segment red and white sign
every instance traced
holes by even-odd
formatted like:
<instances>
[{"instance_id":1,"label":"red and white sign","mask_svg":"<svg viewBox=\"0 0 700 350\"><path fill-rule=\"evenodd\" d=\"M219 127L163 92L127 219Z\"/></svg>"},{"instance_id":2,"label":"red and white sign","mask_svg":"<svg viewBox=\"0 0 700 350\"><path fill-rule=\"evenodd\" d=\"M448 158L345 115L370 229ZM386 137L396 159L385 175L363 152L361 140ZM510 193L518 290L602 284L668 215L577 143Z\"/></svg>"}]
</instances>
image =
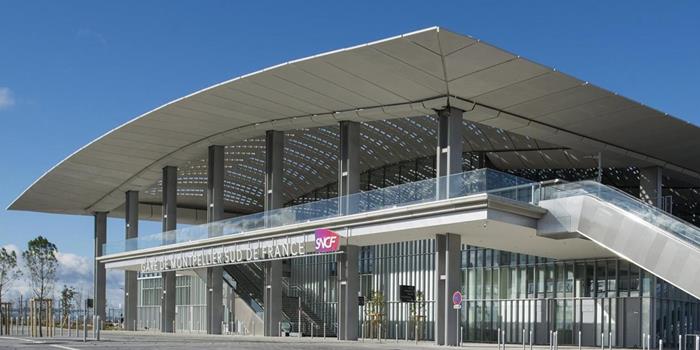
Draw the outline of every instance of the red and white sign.
<instances>
[{"instance_id":1,"label":"red and white sign","mask_svg":"<svg viewBox=\"0 0 700 350\"><path fill-rule=\"evenodd\" d=\"M326 229L316 229L315 232L315 251L318 253L325 253L334 252L338 251L340 244L340 235L330 230Z\"/></svg>"},{"instance_id":2,"label":"red and white sign","mask_svg":"<svg viewBox=\"0 0 700 350\"><path fill-rule=\"evenodd\" d=\"M454 309L461 309L461 305L463 298L462 293L459 291L455 291L452 296L453 306Z\"/></svg>"}]
</instances>

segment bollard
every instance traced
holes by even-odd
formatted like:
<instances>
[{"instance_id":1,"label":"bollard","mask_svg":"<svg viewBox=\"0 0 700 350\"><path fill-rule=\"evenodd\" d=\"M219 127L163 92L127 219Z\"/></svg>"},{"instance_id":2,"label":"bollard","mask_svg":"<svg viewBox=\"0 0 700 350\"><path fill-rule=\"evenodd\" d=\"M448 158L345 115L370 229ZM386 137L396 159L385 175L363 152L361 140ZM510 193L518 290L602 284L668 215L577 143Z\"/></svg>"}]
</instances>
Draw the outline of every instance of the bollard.
<instances>
[{"instance_id":1,"label":"bollard","mask_svg":"<svg viewBox=\"0 0 700 350\"><path fill-rule=\"evenodd\" d=\"M641 349L644 350L645 350L646 337L646 333L643 333L642 336L642 340Z\"/></svg>"},{"instance_id":2,"label":"bollard","mask_svg":"<svg viewBox=\"0 0 700 350\"><path fill-rule=\"evenodd\" d=\"M678 339L679 337L678 342L679 350L682 350L683 346L682 348L683 338L683 336L679 334Z\"/></svg>"},{"instance_id":3,"label":"bollard","mask_svg":"<svg viewBox=\"0 0 700 350\"><path fill-rule=\"evenodd\" d=\"M316 325L314 324L312 324L311 327L311 337L313 340L314 336L314 329Z\"/></svg>"},{"instance_id":4,"label":"bollard","mask_svg":"<svg viewBox=\"0 0 700 350\"><path fill-rule=\"evenodd\" d=\"M498 350L501 350L501 331L500 327L497 331L496 329L496 343L498 343Z\"/></svg>"},{"instance_id":5,"label":"bollard","mask_svg":"<svg viewBox=\"0 0 700 350\"><path fill-rule=\"evenodd\" d=\"M696 335L695 338L695 350L700 350L700 335Z\"/></svg>"},{"instance_id":6,"label":"bollard","mask_svg":"<svg viewBox=\"0 0 700 350\"><path fill-rule=\"evenodd\" d=\"M68 337L71 337L72 335L71 321L71 317L69 315L68 320Z\"/></svg>"},{"instance_id":7,"label":"bollard","mask_svg":"<svg viewBox=\"0 0 700 350\"><path fill-rule=\"evenodd\" d=\"M282 336L281 329L281 322L282 321L278 322L278 336L280 337Z\"/></svg>"},{"instance_id":8,"label":"bollard","mask_svg":"<svg viewBox=\"0 0 700 350\"><path fill-rule=\"evenodd\" d=\"M608 349L611 350L612 348L612 332L609 332L608 343Z\"/></svg>"},{"instance_id":9,"label":"bollard","mask_svg":"<svg viewBox=\"0 0 700 350\"><path fill-rule=\"evenodd\" d=\"M100 341L100 331L101 327L100 320L100 316L98 315L96 319L97 319L96 329L97 327L96 334L96 341Z\"/></svg>"},{"instance_id":10,"label":"bollard","mask_svg":"<svg viewBox=\"0 0 700 350\"><path fill-rule=\"evenodd\" d=\"M558 350L558 331L554 331L554 345L553 345L555 350Z\"/></svg>"},{"instance_id":11,"label":"bollard","mask_svg":"<svg viewBox=\"0 0 700 350\"><path fill-rule=\"evenodd\" d=\"M506 339L506 334L505 330L502 330L502 336L501 338L503 343L502 346L503 350L507 349L506 348L506 342L505 337Z\"/></svg>"},{"instance_id":12,"label":"bollard","mask_svg":"<svg viewBox=\"0 0 700 350\"><path fill-rule=\"evenodd\" d=\"M659 344L658 342L659 346L658 344L659 347L659 350L663 350L663 340L661 339L659 339Z\"/></svg>"},{"instance_id":13,"label":"bollard","mask_svg":"<svg viewBox=\"0 0 700 350\"><path fill-rule=\"evenodd\" d=\"M525 342L526 340L526 333L524 327L522 330L522 349L525 350L526 346Z\"/></svg>"},{"instance_id":14,"label":"bollard","mask_svg":"<svg viewBox=\"0 0 700 350\"><path fill-rule=\"evenodd\" d=\"M553 350L553 332L551 329L549 332L549 350Z\"/></svg>"},{"instance_id":15,"label":"bollard","mask_svg":"<svg viewBox=\"0 0 700 350\"><path fill-rule=\"evenodd\" d=\"M361 328L362 338L362 342L364 342L365 338L365 330L364 323ZM325 333L325 330L324 331Z\"/></svg>"},{"instance_id":16,"label":"bollard","mask_svg":"<svg viewBox=\"0 0 700 350\"><path fill-rule=\"evenodd\" d=\"M497 346L498 350L502 349L501 348L501 330L499 327L497 330Z\"/></svg>"},{"instance_id":17,"label":"bollard","mask_svg":"<svg viewBox=\"0 0 700 350\"><path fill-rule=\"evenodd\" d=\"M532 333L533 333L531 329L529 332L529 338L528 336L529 344L529 349L532 350L533 350L533 342Z\"/></svg>"},{"instance_id":18,"label":"bollard","mask_svg":"<svg viewBox=\"0 0 700 350\"><path fill-rule=\"evenodd\" d=\"M604 332L601 332L601 350L604 350Z\"/></svg>"},{"instance_id":19,"label":"bollard","mask_svg":"<svg viewBox=\"0 0 700 350\"><path fill-rule=\"evenodd\" d=\"M83 338L83 342L86 342L87 340L87 315L85 314L83 318Z\"/></svg>"},{"instance_id":20,"label":"bollard","mask_svg":"<svg viewBox=\"0 0 700 350\"><path fill-rule=\"evenodd\" d=\"M460 327L460 335L459 344L457 345L462 346L463 344L464 334L464 330L463 328L465 327L461 326Z\"/></svg>"},{"instance_id":21,"label":"bollard","mask_svg":"<svg viewBox=\"0 0 700 350\"><path fill-rule=\"evenodd\" d=\"M578 332L578 349L581 350L582 344L582 338L581 340L582 333L580 329Z\"/></svg>"},{"instance_id":22,"label":"bollard","mask_svg":"<svg viewBox=\"0 0 700 350\"><path fill-rule=\"evenodd\" d=\"M395 340L397 344L398 342L398 323L396 323L395 326Z\"/></svg>"},{"instance_id":23,"label":"bollard","mask_svg":"<svg viewBox=\"0 0 700 350\"><path fill-rule=\"evenodd\" d=\"M326 336L326 322L324 322L323 325L323 337L325 340Z\"/></svg>"}]
</instances>

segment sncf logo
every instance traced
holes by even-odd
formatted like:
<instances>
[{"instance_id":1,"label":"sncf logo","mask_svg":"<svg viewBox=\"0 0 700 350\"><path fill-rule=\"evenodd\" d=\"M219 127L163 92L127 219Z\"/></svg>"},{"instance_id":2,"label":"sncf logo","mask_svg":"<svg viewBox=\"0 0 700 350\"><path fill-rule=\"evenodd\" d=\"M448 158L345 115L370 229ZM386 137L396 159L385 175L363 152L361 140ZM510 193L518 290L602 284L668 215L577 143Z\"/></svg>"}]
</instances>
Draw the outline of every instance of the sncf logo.
<instances>
[{"instance_id":1,"label":"sncf logo","mask_svg":"<svg viewBox=\"0 0 700 350\"><path fill-rule=\"evenodd\" d=\"M340 236L336 233L330 230L326 229L317 229L315 232L315 251L319 253L323 253L334 252L339 249L340 241Z\"/></svg>"}]
</instances>

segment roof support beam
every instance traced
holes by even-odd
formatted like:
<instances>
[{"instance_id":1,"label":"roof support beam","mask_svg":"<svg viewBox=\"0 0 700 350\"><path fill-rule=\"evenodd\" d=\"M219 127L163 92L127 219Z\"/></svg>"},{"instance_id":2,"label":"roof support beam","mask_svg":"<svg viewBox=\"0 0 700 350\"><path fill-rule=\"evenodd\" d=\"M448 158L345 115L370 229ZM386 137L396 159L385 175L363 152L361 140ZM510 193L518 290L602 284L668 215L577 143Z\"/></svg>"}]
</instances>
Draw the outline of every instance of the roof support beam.
<instances>
[{"instance_id":1,"label":"roof support beam","mask_svg":"<svg viewBox=\"0 0 700 350\"><path fill-rule=\"evenodd\" d=\"M208 167L207 190L207 222L212 223L223 219L223 206L224 202L223 198L224 190L224 156L225 150L224 146L218 145L213 145L208 147ZM206 285L207 289L206 298L207 317L206 324L207 334L222 334L221 323L223 319L223 268L219 266L215 267L210 267L206 269ZM218 236L222 233L216 228L210 228L209 233L210 237Z\"/></svg>"},{"instance_id":2,"label":"roof support beam","mask_svg":"<svg viewBox=\"0 0 700 350\"><path fill-rule=\"evenodd\" d=\"M284 133L280 131L269 130L266 132L265 193L265 197L264 208L266 213L282 207L282 188L283 184L282 179L284 173L283 169L284 143ZM264 336L280 336L278 327L279 323L282 319L282 286L281 282L283 271L283 260L268 261L264 263L264 297L263 303L264 310L263 314L264 330ZM268 216L266 214L266 224L270 224Z\"/></svg>"},{"instance_id":3,"label":"roof support beam","mask_svg":"<svg viewBox=\"0 0 700 350\"><path fill-rule=\"evenodd\" d=\"M460 289L461 281L460 277L461 237L459 234L448 233L446 234L437 234L435 238L435 298L436 302L435 309L435 334L434 338L437 345L447 345L454 346L458 345L459 327L457 327L458 323L458 314L460 310L453 309L452 304L452 294Z\"/></svg>"},{"instance_id":4,"label":"roof support beam","mask_svg":"<svg viewBox=\"0 0 700 350\"><path fill-rule=\"evenodd\" d=\"M284 136L284 132L280 131L268 130L266 133L266 157L265 165L266 169L265 176L265 198L264 207L265 211L277 209L282 207L282 182L283 172Z\"/></svg>"},{"instance_id":5,"label":"roof support beam","mask_svg":"<svg viewBox=\"0 0 700 350\"><path fill-rule=\"evenodd\" d=\"M450 192L448 179L445 177L462 171L462 143L463 139L462 137L464 128L462 118L464 111L449 106L448 108L438 111L438 131L436 175L438 177L437 192L439 198L448 198Z\"/></svg>"},{"instance_id":6,"label":"roof support beam","mask_svg":"<svg viewBox=\"0 0 700 350\"><path fill-rule=\"evenodd\" d=\"M125 277L124 300L124 316L125 328L128 330L136 330L137 314L138 292L137 271L125 271ZM126 245L130 244L129 239L136 239L138 236L138 201L139 191L127 191L125 203L125 235L127 240Z\"/></svg>"},{"instance_id":7,"label":"roof support beam","mask_svg":"<svg viewBox=\"0 0 700 350\"><path fill-rule=\"evenodd\" d=\"M164 244L171 244L176 242L175 230L177 226L177 167L171 166L167 166L163 168L162 187L162 218L163 236ZM176 285L176 272L172 271L161 273L162 279L161 318L161 331L170 333L175 331Z\"/></svg>"},{"instance_id":8,"label":"roof support beam","mask_svg":"<svg viewBox=\"0 0 700 350\"><path fill-rule=\"evenodd\" d=\"M99 316L101 320L105 320L106 312L106 272L104 263L98 262L96 258L104 255L103 246L106 242L107 228L107 212L94 212L94 254L95 258L94 265L94 304L95 315Z\"/></svg>"},{"instance_id":9,"label":"roof support beam","mask_svg":"<svg viewBox=\"0 0 700 350\"><path fill-rule=\"evenodd\" d=\"M346 196L359 192L360 190L360 123L351 121L340 121L340 134L338 178L338 183L339 210L341 214L347 214L352 212L351 204L349 200Z\"/></svg>"}]
</instances>

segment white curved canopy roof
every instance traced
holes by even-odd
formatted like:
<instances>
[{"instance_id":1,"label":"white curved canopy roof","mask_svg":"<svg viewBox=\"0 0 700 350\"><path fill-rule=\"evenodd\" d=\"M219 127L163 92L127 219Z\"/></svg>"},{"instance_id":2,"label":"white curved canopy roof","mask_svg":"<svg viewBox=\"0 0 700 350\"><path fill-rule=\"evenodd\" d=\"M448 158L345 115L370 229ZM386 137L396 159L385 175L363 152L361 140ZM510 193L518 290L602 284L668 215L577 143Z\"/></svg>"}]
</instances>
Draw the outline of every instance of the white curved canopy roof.
<instances>
[{"instance_id":1,"label":"white curved canopy roof","mask_svg":"<svg viewBox=\"0 0 700 350\"><path fill-rule=\"evenodd\" d=\"M500 152L495 159L504 168L594 166L582 156L602 152L607 163L640 166L656 165L693 178L700 178L700 158L695 146L700 134L696 126L472 38L434 27L384 40L288 62L215 85L169 103L137 117L88 144L45 173L10 205L8 209L85 215L97 211L113 211L123 204L125 190L143 191L142 201L157 200L156 190L164 165L180 166L179 195L203 196L198 191L206 174L206 145L227 144L227 193L232 213L255 211L261 194L261 176L265 130L289 130L285 158L289 199L335 179L337 122L344 119L363 122L363 165L365 169L434 152L434 119L426 116L448 105L465 110L465 150ZM199 202L183 200L180 205L197 207Z\"/></svg>"}]
</instances>

